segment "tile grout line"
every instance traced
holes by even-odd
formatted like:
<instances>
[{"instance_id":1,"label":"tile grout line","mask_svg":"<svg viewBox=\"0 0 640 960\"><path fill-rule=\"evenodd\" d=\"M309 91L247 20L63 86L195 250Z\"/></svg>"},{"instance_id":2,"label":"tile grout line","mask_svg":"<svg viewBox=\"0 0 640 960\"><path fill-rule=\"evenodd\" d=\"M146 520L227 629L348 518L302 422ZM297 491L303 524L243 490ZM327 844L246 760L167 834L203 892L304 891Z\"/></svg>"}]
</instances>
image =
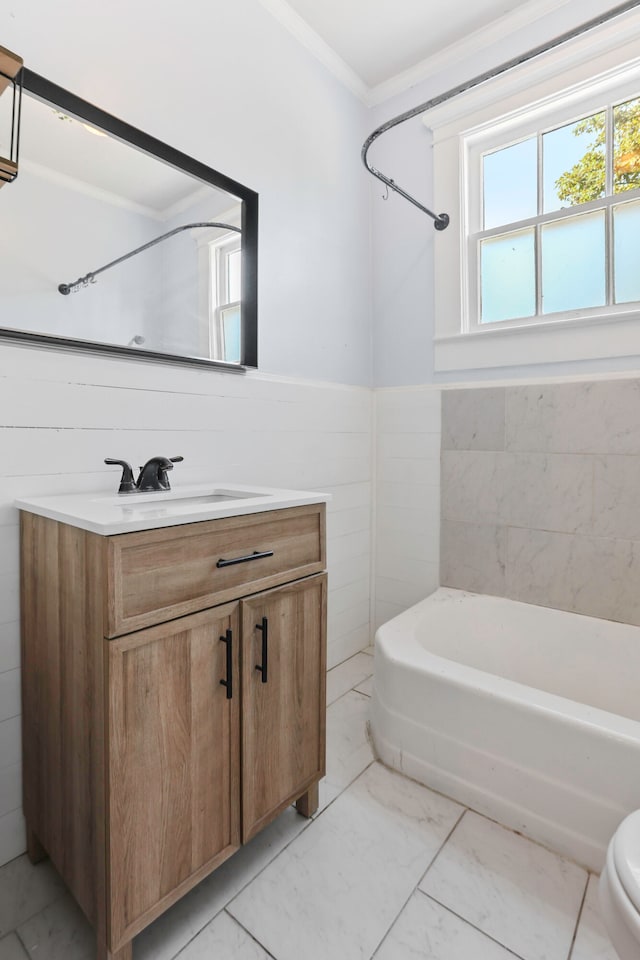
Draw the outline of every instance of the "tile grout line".
<instances>
[{"instance_id":1,"label":"tile grout line","mask_svg":"<svg viewBox=\"0 0 640 960\"><path fill-rule=\"evenodd\" d=\"M225 912L229 918L241 928L250 938L254 942L260 947L271 960L278 960L275 954L269 951L265 945L235 917L227 911L226 906L222 912Z\"/></svg>"},{"instance_id":2,"label":"tile grout line","mask_svg":"<svg viewBox=\"0 0 640 960\"><path fill-rule=\"evenodd\" d=\"M430 900L452 915L456 917L468 926L475 930L484 937L501 947L518 960L526 960L522 956L500 941L477 926L460 914L455 911L432 895L424 892L417 887L417 892L429 900Z\"/></svg>"},{"instance_id":3,"label":"tile grout line","mask_svg":"<svg viewBox=\"0 0 640 960\"><path fill-rule=\"evenodd\" d=\"M394 918L381 939L373 953L371 960L375 957L413 896L419 890L419 885L448 841L467 811L465 807L429 862L425 870Z\"/></svg>"},{"instance_id":4,"label":"tile grout line","mask_svg":"<svg viewBox=\"0 0 640 960\"><path fill-rule=\"evenodd\" d=\"M24 941L20 935L17 927L13 931L20 946L24 952L27 958L30 958L31 956Z\"/></svg>"},{"instance_id":5,"label":"tile grout line","mask_svg":"<svg viewBox=\"0 0 640 960\"><path fill-rule=\"evenodd\" d=\"M588 872L585 886L582 898L575 923L573 934L567 958L567 960L571 960L582 915L584 910L591 874L592 873Z\"/></svg>"},{"instance_id":6,"label":"tile grout line","mask_svg":"<svg viewBox=\"0 0 640 960\"><path fill-rule=\"evenodd\" d=\"M19 933L19 926L22 926L41 914L52 906L58 903L70 893L66 887L60 891L60 896L57 896L43 907L21 920L19 925L5 931L3 939L11 933L15 933L24 949L28 953L27 949L24 945ZM3 867L7 866L24 856L28 856L24 853L23 853L4 864ZM37 869L38 864L31 864L33 869ZM53 868L58 876L57 871L54 866ZM46 861L44 863L51 862L50 860Z\"/></svg>"},{"instance_id":7,"label":"tile grout line","mask_svg":"<svg viewBox=\"0 0 640 960\"><path fill-rule=\"evenodd\" d=\"M463 808L461 813L443 841L438 848L436 852L429 862L425 870L416 885L417 889L439 856L457 828L460 824L467 813L471 809L461 804ZM445 798L455 803L452 798Z\"/></svg>"},{"instance_id":8,"label":"tile grout line","mask_svg":"<svg viewBox=\"0 0 640 960\"><path fill-rule=\"evenodd\" d=\"M204 930L211 923L223 912L227 912L227 908L231 903L237 897L275 861L291 844L309 828L314 821L311 817L297 834L293 837L269 860L265 863L263 867L250 877L244 885L237 891L210 917L203 924L184 945L180 948L178 952L171 957L171 960L176 960L180 955ZM229 914L235 922L236 918Z\"/></svg>"}]
</instances>

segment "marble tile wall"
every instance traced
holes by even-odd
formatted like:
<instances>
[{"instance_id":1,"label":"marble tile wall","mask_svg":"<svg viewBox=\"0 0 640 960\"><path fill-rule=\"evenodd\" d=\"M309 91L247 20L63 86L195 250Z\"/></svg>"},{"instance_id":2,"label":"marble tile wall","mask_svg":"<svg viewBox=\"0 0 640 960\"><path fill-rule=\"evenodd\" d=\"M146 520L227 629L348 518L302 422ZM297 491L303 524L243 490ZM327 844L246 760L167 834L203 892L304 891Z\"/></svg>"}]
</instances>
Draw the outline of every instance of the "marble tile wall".
<instances>
[{"instance_id":1,"label":"marble tile wall","mask_svg":"<svg viewBox=\"0 0 640 960\"><path fill-rule=\"evenodd\" d=\"M640 625L640 379L621 379L499 387L443 390L442 397L441 492L441 584Z\"/></svg>"}]
</instances>

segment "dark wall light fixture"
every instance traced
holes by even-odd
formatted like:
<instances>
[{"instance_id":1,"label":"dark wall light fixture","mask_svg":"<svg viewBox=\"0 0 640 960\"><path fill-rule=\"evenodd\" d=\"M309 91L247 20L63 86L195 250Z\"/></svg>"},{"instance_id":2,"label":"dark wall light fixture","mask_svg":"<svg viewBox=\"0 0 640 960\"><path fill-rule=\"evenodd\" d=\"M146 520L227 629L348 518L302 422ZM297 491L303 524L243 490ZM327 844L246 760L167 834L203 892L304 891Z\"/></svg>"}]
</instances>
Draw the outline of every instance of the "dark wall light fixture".
<instances>
[{"instance_id":1,"label":"dark wall light fixture","mask_svg":"<svg viewBox=\"0 0 640 960\"><path fill-rule=\"evenodd\" d=\"M0 96L11 85L13 90L13 102L11 112L11 125L9 157L0 156L0 187L15 180L18 174L18 168L22 93L23 59L5 48L0 46Z\"/></svg>"}]
</instances>

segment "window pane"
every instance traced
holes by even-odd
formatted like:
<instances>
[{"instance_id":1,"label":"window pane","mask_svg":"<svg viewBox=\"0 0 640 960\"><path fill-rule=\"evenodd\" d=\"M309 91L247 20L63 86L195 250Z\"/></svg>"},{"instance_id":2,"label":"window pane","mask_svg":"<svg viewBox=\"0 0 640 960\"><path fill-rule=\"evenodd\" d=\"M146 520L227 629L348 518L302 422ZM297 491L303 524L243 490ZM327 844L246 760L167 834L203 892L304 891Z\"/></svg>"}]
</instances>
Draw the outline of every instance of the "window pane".
<instances>
[{"instance_id":1,"label":"window pane","mask_svg":"<svg viewBox=\"0 0 640 960\"><path fill-rule=\"evenodd\" d=\"M228 362L239 363L241 359L241 336L240 309L239 304L231 307L223 309L221 312L223 345L223 359Z\"/></svg>"},{"instance_id":2,"label":"window pane","mask_svg":"<svg viewBox=\"0 0 640 960\"><path fill-rule=\"evenodd\" d=\"M637 240L640 235L640 200L615 207L613 211L614 223L614 243L615 303L622 303L640 300L640 245Z\"/></svg>"},{"instance_id":3,"label":"window pane","mask_svg":"<svg viewBox=\"0 0 640 960\"><path fill-rule=\"evenodd\" d=\"M606 134L605 113L603 112L559 128L543 135L543 211L547 212L587 202L604 196L606 183L605 150Z\"/></svg>"},{"instance_id":4,"label":"window pane","mask_svg":"<svg viewBox=\"0 0 640 960\"><path fill-rule=\"evenodd\" d=\"M241 300L241 249L230 252L227 258L227 298L228 302L233 302Z\"/></svg>"},{"instance_id":5,"label":"window pane","mask_svg":"<svg viewBox=\"0 0 640 960\"><path fill-rule=\"evenodd\" d=\"M536 313L535 270L535 237L533 228L515 233L482 241L481 246L481 322L486 323L532 316Z\"/></svg>"},{"instance_id":6,"label":"window pane","mask_svg":"<svg viewBox=\"0 0 640 960\"><path fill-rule=\"evenodd\" d=\"M618 193L640 187L640 97L620 105L614 108L614 192Z\"/></svg>"},{"instance_id":7,"label":"window pane","mask_svg":"<svg viewBox=\"0 0 640 960\"><path fill-rule=\"evenodd\" d=\"M590 213L542 226L542 312L546 314L603 305L606 300L605 257L605 219L603 210Z\"/></svg>"},{"instance_id":8,"label":"window pane","mask_svg":"<svg viewBox=\"0 0 640 960\"><path fill-rule=\"evenodd\" d=\"M534 137L514 145L484 156L483 162L484 216L484 230L537 215L537 147L536 138Z\"/></svg>"}]
</instances>

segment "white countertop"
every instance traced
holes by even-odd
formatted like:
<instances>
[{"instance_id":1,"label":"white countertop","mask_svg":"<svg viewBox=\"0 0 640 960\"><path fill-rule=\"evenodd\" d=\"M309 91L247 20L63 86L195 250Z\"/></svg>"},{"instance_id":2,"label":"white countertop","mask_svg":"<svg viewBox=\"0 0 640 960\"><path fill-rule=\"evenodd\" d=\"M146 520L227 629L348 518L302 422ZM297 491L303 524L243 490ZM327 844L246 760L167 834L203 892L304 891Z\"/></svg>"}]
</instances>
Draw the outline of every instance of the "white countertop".
<instances>
[{"instance_id":1,"label":"white countertop","mask_svg":"<svg viewBox=\"0 0 640 960\"><path fill-rule=\"evenodd\" d=\"M99 492L49 496L16 500L15 505L20 509L105 536L256 513L315 503L328 502L332 496L322 493L242 485L236 483L212 482L195 486L178 486L170 491L121 494Z\"/></svg>"}]
</instances>

